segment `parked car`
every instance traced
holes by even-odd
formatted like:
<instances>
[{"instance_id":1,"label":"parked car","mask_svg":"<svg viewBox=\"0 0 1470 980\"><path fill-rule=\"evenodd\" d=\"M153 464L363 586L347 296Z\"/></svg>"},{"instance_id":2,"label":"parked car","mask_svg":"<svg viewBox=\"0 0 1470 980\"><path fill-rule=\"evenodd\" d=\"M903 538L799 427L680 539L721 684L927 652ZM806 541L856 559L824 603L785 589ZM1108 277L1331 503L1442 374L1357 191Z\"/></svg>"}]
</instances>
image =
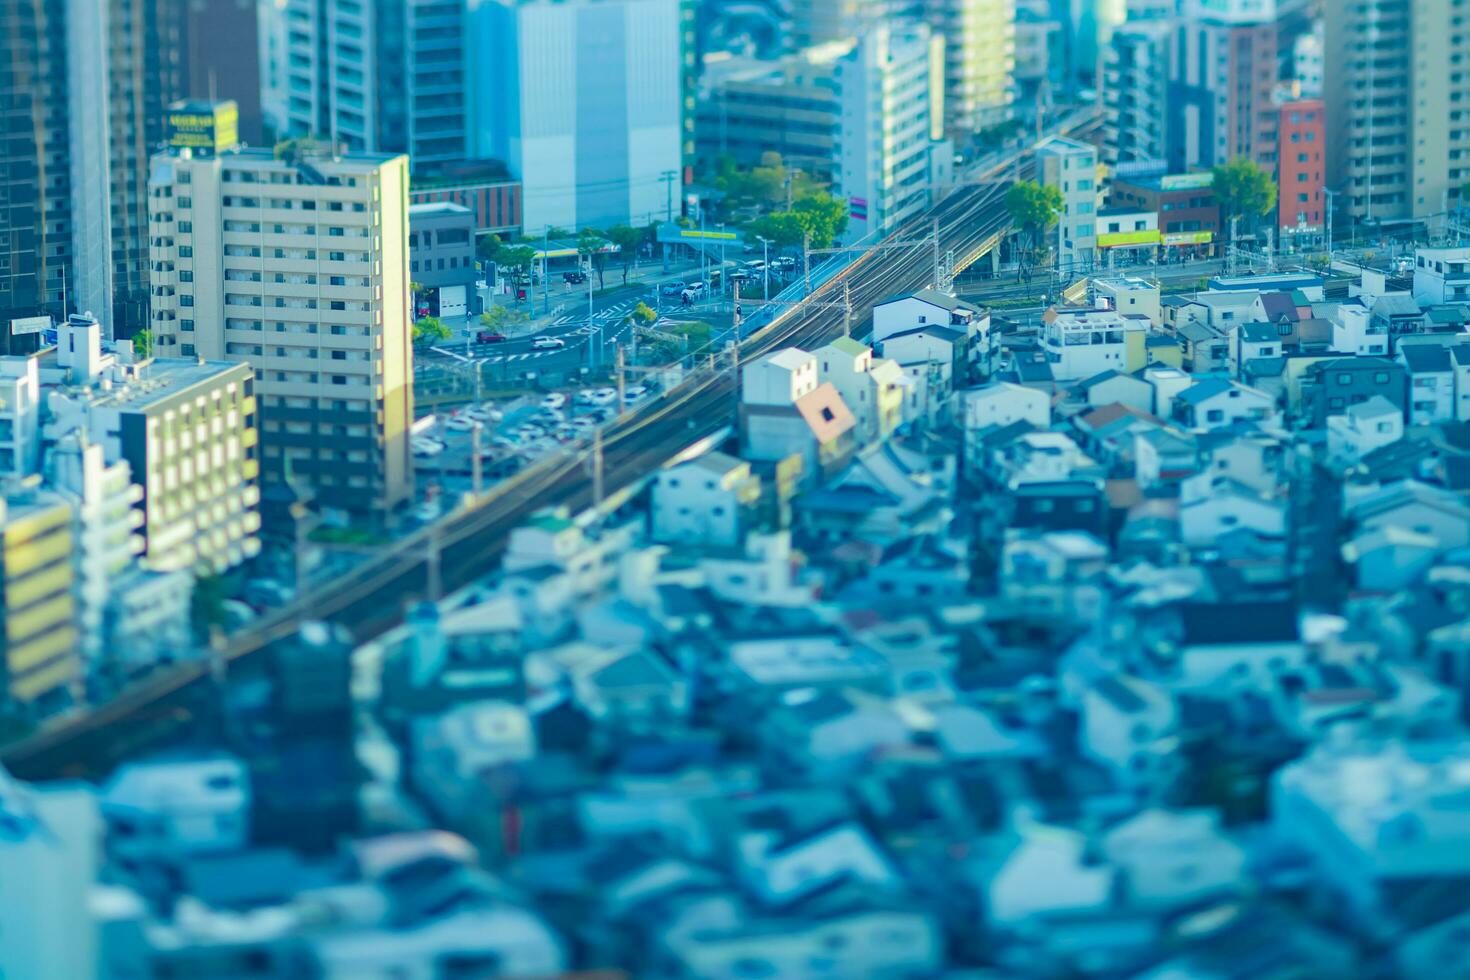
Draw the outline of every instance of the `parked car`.
<instances>
[{"instance_id":1,"label":"parked car","mask_svg":"<svg viewBox=\"0 0 1470 980\"><path fill-rule=\"evenodd\" d=\"M793 271L797 266L797 259L792 256L781 256L773 262L777 267L785 271Z\"/></svg>"},{"instance_id":2,"label":"parked car","mask_svg":"<svg viewBox=\"0 0 1470 980\"><path fill-rule=\"evenodd\" d=\"M451 430L460 431L470 431L477 424L477 420L466 414L452 416L446 423L446 427Z\"/></svg>"},{"instance_id":3,"label":"parked car","mask_svg":"<svg viewBox=\"0 0 1470 980\"><path fill-rule=\"evenodd\" d=\"M566 347L566 342L563 338L541 335L532 339L532 347L535 349L559 349Z\"/></svg>"},{"instance_id":4,"label":"parked car","mask_svg":"<svg viewBox=\"0 0 1470 980\"><path fill-rule=\"evenodd\" d=\"M488 344L505 342L508 339L506 335L493 331L482 330L477 332L476 337L476 343L483 344Z\"/></svg>"},{"instance_id":5,"label":"parked car","mask_svg":"<svg viewBox=\"0 0 1470 980\"><path fill-rule=\"evenodd\" d=\"M578 270L564 272L562 277L564 282L570 284L582 284L586 282L588 277L585 271Z\"/></svg>"},{"instance_id":6,"label":"parked car","mask_svg":"<svg viewBox=\"0 0 1470 980\"><path fill-rule=\"evenodd\" d=\"M695 301L703 297L707 290L704 282L695 282L685 287L681 295L684 300L691 302Z\"/></svg>"},{"instance_id":7,"label":"parked car","mask_svg":"<svg viewBox=\"0 0 1470 980\"><path fill-rule=\"evenodd\" d=\"M764 271L767 263L763 260L754 260L745 263L745 270L750 273L754 274L758 274Z\"/></svg>"},{"instance_id":8,"label":"parked car","mask_svg":"<svg viewBox=\"0 0 1470 980\"><path fill-rule=\"evenodd\" d=\"M591 390L587 392L589 403L595 406L601 406L611 404L615 402L617 398L617 393L615 388L604 387Z\"/></svg>"},{"instance_id":9,"label":"parked car","mask_svg":"<svg viewBox=\"0 0 1470 980\"><path fill-rule=\"evenodd\" d=\"M661 285L660 290L660 294L664 296L680 296L684 291L688 284L682 280L672 280Z\"/></svg>"},{"instance_id":10,"label":"parked car","mask_svg":"<svg viewBox=\"0 0 1470 980\"><path fill-rule=\"evenodd\" d=\"M560 392L551 392L544 396L540 403L543 409L559 410L565 406L567 402L567 396Z\"/></svg>"},{"instance_id":11,"label":"parked car","mask_svg":"<svg viewBox=\"0 0 1470 980\"><path fill-rule=\"evenodd\" d=\"M632 403L645 397L649 394L649 390L646 386L640 385L635 385L626 389L624 393L624 399L625 403Z\"/></svg>"}]
</instances>

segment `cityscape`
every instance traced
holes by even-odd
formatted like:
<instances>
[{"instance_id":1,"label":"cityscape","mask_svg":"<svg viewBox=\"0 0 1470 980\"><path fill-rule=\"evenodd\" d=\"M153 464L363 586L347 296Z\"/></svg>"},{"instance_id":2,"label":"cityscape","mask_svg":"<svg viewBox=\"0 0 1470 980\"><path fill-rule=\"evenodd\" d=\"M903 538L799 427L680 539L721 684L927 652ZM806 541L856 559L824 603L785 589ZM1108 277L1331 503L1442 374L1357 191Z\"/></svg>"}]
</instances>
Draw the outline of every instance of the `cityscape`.
<instances>
[{"instance_id":1,"label":"cityscape","mask_svg":"<svg viewBox=\"0 0 1470 980\"><path fill-rule=\"evenodd\" d=\"M7 980L634 980L1266 980L1470 978L1470 113L1470 7L1459 0L0 0L0 978Z\"/></svg>"}]
</instances>

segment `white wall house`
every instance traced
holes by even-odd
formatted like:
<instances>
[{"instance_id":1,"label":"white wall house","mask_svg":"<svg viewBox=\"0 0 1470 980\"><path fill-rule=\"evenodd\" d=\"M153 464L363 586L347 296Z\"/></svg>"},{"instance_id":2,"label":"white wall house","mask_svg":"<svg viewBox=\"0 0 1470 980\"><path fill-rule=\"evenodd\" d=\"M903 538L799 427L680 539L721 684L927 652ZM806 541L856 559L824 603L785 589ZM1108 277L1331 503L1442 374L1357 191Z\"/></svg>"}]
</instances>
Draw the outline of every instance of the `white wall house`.
<instances>
[{"instance_id":1,"label":"white wall house","mask_svg":"<svg viewBox=\"0 0 1470 980\"><path fill-rule=\"evenodd\" d=\"M821 381L816 356L798 348L786 348L763 356L746 364L742 370L742 403L746 405L788 406L815 390Z\"/></svg>"},{"instance_id":2,"label":"white wall house","mask_svg":"<svg viewBox=\"0 0 1470 980\"><path fill-rule=\"evenodd\" d=\"M715 451L658 472L651 492L650 536L654 541L674 544L715 546L728 548L738 546L743 539L750 514L760 495L760 481L746 461Z\"/></svg>"},{"instance_id":3,"label":"white wall house","mask_svg":"<svg viewBox=\"0 0 1470 980\"><path fill-rule=\"evenodd\" d=\"M234 756L218 755L197 758L161 759L127 763L113 775L100 796L101 810L107 824L111 852L141 859L158 858L176 859L185 854L237 850L248 842L251 795L249 776L244 764Z\"/></svg>"},{"instance_id":4,"label":"white wall house","mask_svg":"<svg viewBox=\"0 0 1470 980\"><path fill-rule=\"evenodd\" d=\"M1009 382L996 381L977 388L965 389L958 394L960 416L967 432L978 432L990 428L1024 421L1039 429L1047 428L1051 422L1051 399L1042 391Z\"/></svg>"},{"instance_id":5,"label":"white wall house","mask_svg":"<svg viewBox=\"0 0 1470 980\"><path fill-rule=\"evenodd\" d=\"M893 297L875 305L873 309L873 343L880 343L891 335L916 328L936 325L956 328L967 332L977 319L988 319L988 315L951 295L930 289L923 289L916 292Z\"/></svg>"},{"instance_id":6,"label":"white wall house","mask_svg":"<svg viewBox=\"0 0 1470 980\"><path fill-rule=\"evenodd\" d=\"M1455 248L1421 248L1416 251L1413 275L1413 298L1422 306L1470 301L1470 248L1459 247Z\"/></svg>"}]
</instances>

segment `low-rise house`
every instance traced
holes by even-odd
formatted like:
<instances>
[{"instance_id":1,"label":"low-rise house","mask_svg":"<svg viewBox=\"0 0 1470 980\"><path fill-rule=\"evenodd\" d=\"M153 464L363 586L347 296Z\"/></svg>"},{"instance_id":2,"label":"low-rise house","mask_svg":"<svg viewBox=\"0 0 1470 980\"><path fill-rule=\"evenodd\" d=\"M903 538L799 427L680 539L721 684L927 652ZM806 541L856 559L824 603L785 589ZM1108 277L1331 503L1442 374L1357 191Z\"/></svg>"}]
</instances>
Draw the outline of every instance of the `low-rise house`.
<instances>
[{"instance_id":1,"label":"low-rise house","mask_svg":"<svg viewBox=\"0 0 1470 980\"><path fill-rule=\"evenodd\" d=\"M948 294L930 289L923 289L915 292L893 297L876 304L873 308L873 341L880 344L896 334L917 328L935 326L954 328L967 337L974 322L989 317L975 307Z\"/></svg>"},{"instance_id":2,"label":"low-rise house","mask_svg":"<svg viewBox=\"0 0 1470 980\"><path fill-rule=\"evenodd\" d=\"M1017 530L1007 533L999 573L1001 595L1025 608L1028 614L1044 618L1052 617L1078 622L1094 622L1104 613L1105 595L1102 584L1108 561L1108 548L1089 534L1074 531L1038 532Z\"/></svg>"},{"instance_id":3,"label":"low-rise house","mask_svg":"<svg viewBox=\"0 0 1470 980\"><path fill-rule=\"evenodd\" d=\"M659 471L651 489L650 512L650 536L653 541L690 546L738 547L756 522L761 495L761 480L752 471L750 462L717 451L713 451Z\"/></svg>"},{"instance_id":4,"label":"low-rise house","mask_svg":"<svg viewBox=\"0 0 1470 980\"><path fill-rule=\"evenodd\" d=\"M1380 395L1374 395L1366 401L1349 406L1342 414L1328 416L1326 429L1328 454L1331 458L1347 462L1356 462L1371 452L1400 440L1404 433L1403 411Z\"/></svg>"},{"instance_id":5,"label":"low-rise house","mask_svg":"<svg viewBox=\"0 0 1470 980\"><path fill-rule=\"evenodd\" d=\"M1080 382L1072 388L1073 398L1078 397L1090 407L1099 407L1112 404L1120 404L1144 413L1153 412L1155 401L1154 387L1146 378L1110 369Z\"/></svg>"},{"instance_id":6,"label":"low-rise house","mask_svg":"<svg viewBox=\"0 0 1470 980\"><path fill-rule=\"evenodd\" d=\"M1154 808L1143 810L1110 829L1102 838L1101 849L1108 862L1120 871L1124 902L1131 906L1168 909L1185 907L1238 893L1246 883L1247 850L1224 834L1217 811L1204 809L1177 811Z\"/></svg>"},{"instance_id":7,"label":"low-rise house","mask_svg":"<svg viewBox=\"0 0 1470 980\"><path fill-rule=\"evenodd\" d=\"M1358 301L1348 301L1337 306L1333 319L1332 338L1332 350L1346 355L1362 357L1382 357L1391 355L1387 324L1376 320L1371 309Z\"/></svg>"},{"instance_id":8,"label":"low-rise house","mask_svg":"<svg viewBox=\"0 0 1470 980\"><path fill-rule=\"evenodd\" d=\"M1047 428L1051 421L1051 401L1046 393L1032 388L1006 381L995 381L982 386L961 390L958 394L960 419L967 433L977 433L996 427L1023 421L1039 429Z\"/></svg>"},{"instance_id":9,"label":"low-rise house","mask_svg":"<svg viewBox=\"0 0 1470 980\"><path fill-rule=\"evenodd\" d=\"M1227 370L1230 344L1227 334L1222 330L1203 322L1188 322L1178 327L1175 335L1182 345L1182 369L1194 375L1207 375Z\"/></svg>"},{"instance_id":10,"label":"low-rise house","mask_svg":"<svg viewBox=\"0 0 1470 980\"><path fill-rule=\"evenodd\" d=\"M1179 393L1174 400L1174 419L1191 430L1202 431L1221 429L1243 420L1263 425L1273 425L1279 420L1275 400L1265 392L1220 378L1208 378Z\"/></svg>"},{"instance_id":11,"label":"low-rise house","mask_svg":"<svg viewBox=\"0 0 1470 980\"><path fill-rule=\"evenodd\" d=\"M1320 742L1302 758L1279 769L1272 783L1271 812L1274 833L1310 858L1313 872L1345 903L1345 908L1359 923L1377 923L1401 913L1400 889L1430 882L1452 883L1470 876L1470 815L1461 804L1470 786L1470 748L1464 740L1367 742L1339 739Z\"/></svg>"},{"instance_id":12,"label":"low-rise house","mask_svg":"<svg viewBox=\"0 0 1470 980\"><path fill-rule=\"evenodd\" d=\"M901 383L902 367L893 361L874 357L871 347L847 337L840 337L814 353L819 363L819 381L833 385L856 418L858 441L865 444L885 439L894 432L903 421L903 387Z\"/></svg>"},{"instance_id":13,"label":"low-rise house","mask_svg":"<svg viewBox=\"0 0 1470 980\"><path fill-rule=\"evenodd\" d=\"M174 862L187 855L240 849L249 839L252 792L246 767L240 759L222 754L198 757L158 758L126 764L114 774L100 794L99 802L113 852L133 862L159 861Z\"/></svg>"},{"instance_id":14,"label":"low-rise house","mask_svg":"<svg viewBox=\"0 0 1470 980\"><path fill-rule=\"evenodd\" d=\"M1179 713L1174 698L1161 687L1143 679L1120 674L1100 678L1083 692L1080 709L1079 747L1083 754L1108 768L1120 785L1140 789L1159 785L1181 766L1177 733Z\"/></svg>"},{"instance_id":15,"label":"low-rise house","mask_svg":"<svg viewBox=\"0 0 1470 980\"><path fill-rule=\"evenodd\" d=\"M1170 428L1156 426L1134 432L1133 454L1136 477L1141 487L1148 489L1176 484L1199 471L1199 454L1195 439L1191 434Z\"/></svg>"},{"instance_id":16,"label":"low-rise house","mask_svg":"<svg viewBox=\"0 0 1470 980\"><path fill-rule=\"evenodd\" d=\"M1282 339L1275 325L1265 322L1246 322L1232 325L1228 332L1229 344L1228 369L1232 377L1240 379L1247 365L1260 359L1281 357L1283 350Z\"/></svg>"},{"instance_id":17,"label":"low-rise house","mask_svg":"<svg viewBox=\"0 0 1470 980\"><path fill-rule=\"evenodd\" d=\"M790 405L742 403L742 457L754 461L779 461L794 455L802 458L804 479L817 482L841 470L856 448L856 420L833 385L825 383L798 398Z\"/></svg>"},{"instance_id":18,"label":"low-rise house","mask_svg":"<svg viewBox=\"0 0 1470 980\"><path fill-rule=\"evenodd\" d=\"M766 751L782 768L794 767L799 771L821 776L851 771L878 751L907 745L912 735L910 728L888 701L855 689L807 689L788 691L776 706L769 710L762 725L762 737L767 740Z\"/></svg>"},{"instance_id":19,"label":"low-rise house","mask_svg":"<svg viewBox=\"0 0 1470 980\"><path fill-rule=\"evenodd\" d=\"M1408 415L1410 425L1429 425L1455 419L1454 367L1449 350L1436 342L1400 343L1397 349L1397 360L1405 367L1408 377Z\"/></svg>"},{"instance_id":20,"label":"low-rise house","mask_svg":"<svg viewBox=\"0 0 1470 980\"><path fill-rule=\"evenodd\" d=\"M1367 357L1360 356L1322 359L1309 364L1302 377L1296 415L1313 428L1325 428L1327 417L1343 413L1350 405L1365 403L1375 396L1382 397L1402 412L1407 404L1407 371L1403 364L1384 357Z\"/></svg>"},{"instance_id":21,"label":"low-rise house","mask_svg":"<svg viewBox=\"0 0 1470 980\"><path fill-rule=\"evenodd\" d=\"M905 420L931 420L946 413L950 396L957 386L969 382L968 357L968 338L961 329L941 326L925 326L892 333L879 344L884 357L897 363L910 380L910 397L923 399L906 405Z\"/></svg>"},{"instance_id":22,"label":"low-rise house","mask_svg":"<svg viewBox=\"0 0 1470 980\"><path fill-rule=\"evenodd\" d=\"M876 891L900 890L902 879L896 866L861 825L850 821L814 832L787 838L778 832L762 829L748 830L737 839L735 860L739 877L755 896L768 906L783 906L839 881L846 880Z\"/></svg>"},{"instance_id":23,"label":"low-rise house","mask_svg":"<svg viewBox=\"0 0 1470 980\"><path fill-rule=\"evenodd\" d=\"M1059 381L1082 380L1110 370L1129 372L1141 369L1147 365L1146 344L1150 321L1144 314L1120 313L1111 309L1052 307L1043 314L1042 345L1054 376Z\"/></svg>"}]
</instances>

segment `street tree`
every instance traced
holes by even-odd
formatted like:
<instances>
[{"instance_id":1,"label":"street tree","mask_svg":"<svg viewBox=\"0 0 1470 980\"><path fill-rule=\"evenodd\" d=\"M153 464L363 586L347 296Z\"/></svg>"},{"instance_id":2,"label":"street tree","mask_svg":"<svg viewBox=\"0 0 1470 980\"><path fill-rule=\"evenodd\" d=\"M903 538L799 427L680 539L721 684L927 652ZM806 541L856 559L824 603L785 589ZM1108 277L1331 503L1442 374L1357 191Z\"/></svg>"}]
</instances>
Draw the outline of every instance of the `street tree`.
<instances>
[{"instance_id":1,"label":"street tree","mask_svg":"<svg viewBox=\"0 0 1470 980\"><path fill-rule=\"evenodd\" d=\"M607 239L618 247L622 271L623 285L627 284L629 271L645 238L645 231L621 224L608 228Z\"/></svg>"},{"instance_id":2,"label":"street tree","mask_svg":"<svg viewBox=\"0 0 1470 980\"><path fill-rule=\"evenodd\" d=\"M132 343L135 358L139 360L146 360L152 356L154 347L154 338L152 332L147 329L143 329L133 336Z\"/></svg>"},{"instance_id":3,"label":"street tree","mask_svg":"<svg viewBox=\"0 0 1470 980\"><path fill-rule=\"evenodd\" d=\"M597 273L599 288L605 288L604 273L607 254L603 249L608 241L607 236L601 231L591 228L584 228L579 234L577 247L579 256L584 257Z\"/></svg>"},{"instance_id":4,"label":"street tree","mask_svg":"<svg viewBox=\"0 0 1470 980\"><path fill-rule=\"evenodd\" d=\"M1228 226L1232 219L1240 218L1252 224L1261 217L1269 214L1277 203L1278 187L1267 171L1251 160L1239 158L1213 168L1213 186L1222 221Z\"/></svg>"},{"instance_id":5,"label":"street tree","mask_svg":"<svg viewBox=\"0 0 1470 980\"><path fill-rule=\"evenodd\" d=\"M1018 267L1022 276L1028 278L1047 230L1055 224L1062 213L1064 203L1060 190L1054 186L1044 186L1035 181L1018 181L1008 189L1004 202L1017 236Z\"/></svg>"},{"instance_id":6,"label":"street tree","mask_svg":"<svg viewBox=\"0 0 1470 980\"><path fill-rule=\"evenodd\" d=\"M510 326L526 322L530 319L529 314L522 310L513 307L496 304L481 314L479 320L481 326L490 331L500 333Z\"/></svg>"},{"instance_id":7,"label":"street tree","mask_svg":"<svg viewBox=\"0 0 1470 980\"><path fill-rule=\"evenodd\" d=\"M413 328L413 343L417 345L430 345L448 340L451 336L451 331L438 317L426 316L416 321Z\"/></svg>"},{"instance_id":8,"label":"street tree","mask_svg":"<svg viewBox=\"0 0 1470 980\"><path fill-rule=\"evenodd\" d=\"M815 248L830 248L846 230L849 217L849 207L847 201L824 192L814 194L795 203L792 211L803 223L803 230L810 234L810 247Z\"/></svg>"}]
</instances>

